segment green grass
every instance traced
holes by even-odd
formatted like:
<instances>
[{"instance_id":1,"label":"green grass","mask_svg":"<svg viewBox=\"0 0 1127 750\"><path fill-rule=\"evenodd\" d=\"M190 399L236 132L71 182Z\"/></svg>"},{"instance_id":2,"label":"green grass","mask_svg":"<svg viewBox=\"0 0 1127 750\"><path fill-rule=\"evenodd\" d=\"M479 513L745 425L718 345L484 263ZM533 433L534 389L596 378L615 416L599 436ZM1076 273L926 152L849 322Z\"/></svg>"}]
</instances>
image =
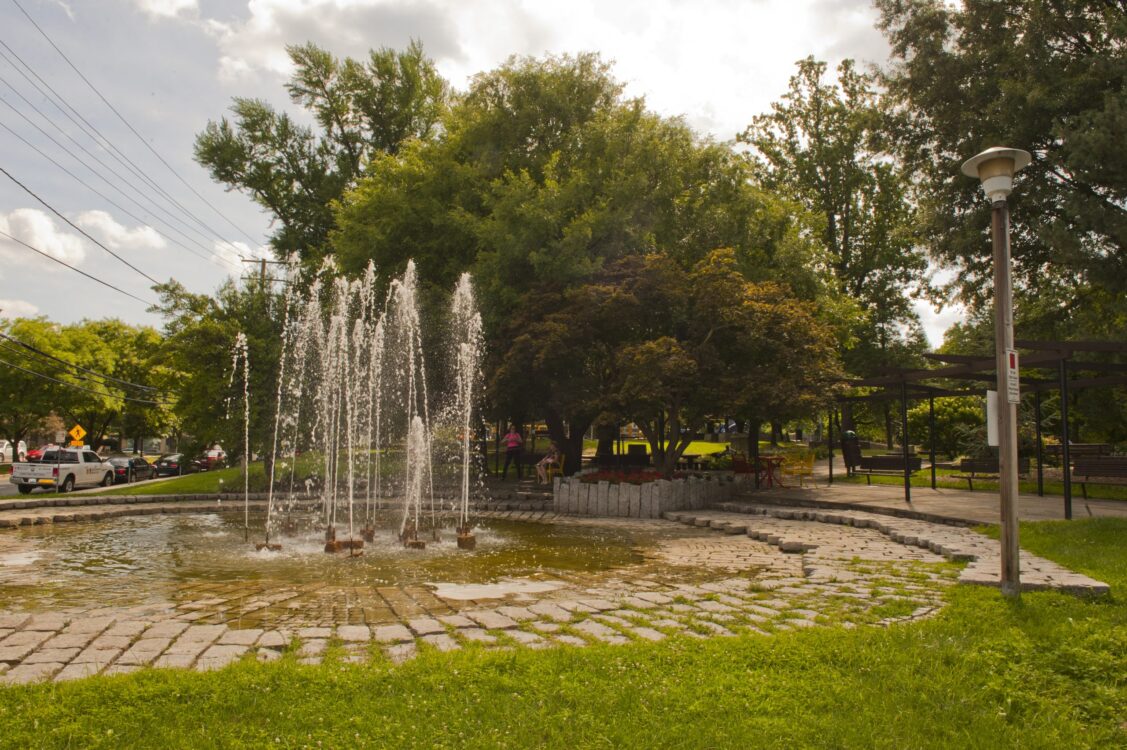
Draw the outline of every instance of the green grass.
<instances>
[{"instance_id":1,"label":"green grass","mask_svg":"<svg viewBox=\"0 0 1127 750\"><path fill-rule=\"evenodd\" d=\"M83 494L96 495L159 495L219 493L221 478L224 492L242 492L244 485L242 469L238 467L207 471L168 479L155 483L122 485ZM265 491L266 483L262 464L252 464L250 468L251 491Z\"/></svg>"},{"instance_id":2,"label":"green grass","mask_svg":"<svg viewBox=\"0 0 1127 750\"><path fill-rule=\"evenodd\" d=\"M651 748L808 748L1127 748L1127 546L1127 521L1118 518L1022 524L1022 542L1029 549L1111 583L1113 595L1093 600L1049 592L1026 594L1018 601L1005 600L995 589L956 586L944 611L934 619L890 628L822 628L778 635L707 639L673 638L658 644L538 651L426 653L403 666L326 664L307 668L288 657L270 666L244 662L214 674L153 670L132 675L0 690L0 747L262 747Z\"/></svg>"}]
</instances>

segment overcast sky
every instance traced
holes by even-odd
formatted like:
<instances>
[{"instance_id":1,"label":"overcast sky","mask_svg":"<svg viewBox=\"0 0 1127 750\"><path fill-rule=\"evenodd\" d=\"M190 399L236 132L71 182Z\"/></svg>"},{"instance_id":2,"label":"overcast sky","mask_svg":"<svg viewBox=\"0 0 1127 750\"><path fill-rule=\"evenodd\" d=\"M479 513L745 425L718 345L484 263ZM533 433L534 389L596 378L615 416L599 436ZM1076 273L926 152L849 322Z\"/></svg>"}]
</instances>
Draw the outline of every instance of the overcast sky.
<instances>
[{"instance_id":1,"label":"overcast sky","mask_svg":"<svg viewBox=\"0 0 1127 750\"><path fill-rule=\"evenodd\" d=\"M683 116L698 131L727 142L784 92L795 62L810 53L833 64L845 57L882 64L888 48L874 25L876 13L865 0L435 0L0 0L0 166L12 176L0 175L0 231L146 301L155 299L146 276L163 281L174 277L193 292L212 292L225 277L243 272L238 256L261 257L269 219L243 195L223 191L191 158L194 135L224 113L235 95L266 99L281 109L292 109L282 87L289 71L284 45L312 41L340 56L364 57L370 48L403 46L416 37L455 87L463 90L472 74L493 68L510 56L596 51L614 63L615 76L659 114ZM61 322L110 316L160 326L143 301L109 289L0 235L0 316L42 314ZM930 340L935 344L958 313L921 308ZM17 180L74 225L69 225L11 179ZM100 146L83 131L92 127L105 139ZM82 235L83 231L120 257L120 261Z\"/></svg>"}]
</instances>

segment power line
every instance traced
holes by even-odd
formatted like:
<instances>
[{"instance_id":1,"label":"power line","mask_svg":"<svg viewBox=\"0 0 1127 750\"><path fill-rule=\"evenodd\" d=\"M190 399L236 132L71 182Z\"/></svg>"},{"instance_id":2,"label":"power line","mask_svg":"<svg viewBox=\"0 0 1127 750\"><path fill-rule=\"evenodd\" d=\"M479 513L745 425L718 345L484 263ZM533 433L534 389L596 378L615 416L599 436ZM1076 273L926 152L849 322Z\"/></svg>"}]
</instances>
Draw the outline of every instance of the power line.
<instances>
[{"instance_id":1,"label":"power line","mask_svg":"<svg viewBox=\"0 0 1127 750\"><path fill-rule=\"evenodd\" d=\"M128 267L156 285L162 283L139 269L111 250L72 222L52 206L27 187L1 166L0 171L21 188L57 216L92 242L100 247L112 256Z\"/></svg>"},{"instance_id":2,"label":"power line","mask_svg":"<svg viewBox=\"0 0 1127 750\"><path fill-rule=\"evenodd\" d=\"M125 401L161 406L166 405L171 405L175 402L139 399L131 397L107 392L78 385L43 374L20 366L2 359L0 359L0 363L7 366L21 371L68 387L102 396L106 396L112 398L121 398Z\"/></svg>"},{"instance_id":3,"label":"power line","mask_svg":"<svg viewBox=\"0 0 1127 750\"><path fill-rule=\"evenodd\" d=\"M27 72L14 63L1 51L0 56L36 90L73 124L118 163L137 177L159 196L166 201L188 219L212 234L219 243L230 245L238 257L243 257L238 247L200 219L159 185L103 134L46 81L6 43L0 38L0 44ZM33 81L28 72L37 80Z\"/></svg>"},{"instance_id":4,"label":"power line","mask_svg":"<svg viewBox=\"0 0 1127 750\"><path fill-rule=\"evenodd\" d=\"M66 361L56 356L35 347L0 331L0 337L42 357L50 359L77 370L88 373L107 380L111 380L124 385L144 390L155 391L160 390L153 386L149 386L135 383L89 369Z\"/></svg>"},{"instance_id":5,"label":"power line","mask_svg":"<svg viewBox=\"0 0 1127 750\"><path fill-rule=\"evenodd\" d=\"M57 258L1 230L0 235L29 249L48 259L66 267L100 284L151 307L155 307L157 303L143 299L131 293L121 289Z\"/></svg>"},{"instance_id":6,"label":"power line","mask_svg":"<svg viewBox=\"0 0 1127 750\"><path fill-rule=\"evenodd\" d=\"M17 0L11 0L19 10L67 63L71 68L153 155L197 197L235 229L243 234L251 243L257 243L254 239L208 201L191 186L151 145L100 92L72 62L27 12Z\"/></svg>"},{"instance_id":7,"label":"power line","mask_svg":"<svg viewBox=\"0 0 1127 750\"><path fill-rule=\"evenodd\" d=\"M124 183L159 212L198 235L208 240L207 236L195 227L185 223L151 198L146 192L140 189L129 180L103 161L58 124L55 120L49 117L9 82L0 77L0 81L37 114L84 153ZM5 105L31 126L82 165L93 174L143 211L146 210L136 199L128 195L118 186L112 183L80 157L52 136L39 125L4 99L0 99ZM16 137L67 172L67 170L26 140L5 126ZM166 218L166 224L187 240L191 241L183 231L172 227ZM230 263L211 252L208 248L197 241L201 248L223 261ZM6 60L6 56L0 51L0 57ZM229 242L234 247L237 254L239 249ZM99 193L105 200L110 200ZM118 206L119 210L125 210Z\"/></svg>"},{"instance_id":8,"label":"power line","mask_svg":"<svg viewBox=\"0 0 1127 750\"><path fill-rule=\"evenodd\" d=\"M80 184L126 215L143 225L151 226L151 222L136 215L83 180L37 146L29 141L4 123L0 122L1 127ZM208 256L204 255L161 231L155 227L150 227L159 235L171 243L176 245L204 260L215 262L224 262L234 267L233 262L213 253ZM33 123L30 123L92 173L108 185L116 190L140 208L140 204L107 180L43 130ZM8 102L0 98L0 102L12 108ZM26 116L16 110L16 114L27 120ZM174 229L176 231L187 239L186 235Z\"/></svg>"}]
</instances>

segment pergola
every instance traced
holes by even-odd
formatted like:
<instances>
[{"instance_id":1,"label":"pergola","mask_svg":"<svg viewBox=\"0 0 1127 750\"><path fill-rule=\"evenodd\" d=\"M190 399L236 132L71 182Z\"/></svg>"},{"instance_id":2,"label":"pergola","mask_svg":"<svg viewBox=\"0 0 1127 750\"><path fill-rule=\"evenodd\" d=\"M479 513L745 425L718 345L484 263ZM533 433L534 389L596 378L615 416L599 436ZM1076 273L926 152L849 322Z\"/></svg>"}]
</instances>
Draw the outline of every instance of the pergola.
<instances>
[{"instance_id":1,"label":"pergola","mask_svg":"<svg viewBox=\"0 0 1127 750\"><path fill-rule=\"evenodd\" d=\"M1023 392L1033 392L1036 430L1037 485L1039 495L1044 496L1043 453L1044 449L1041 425L1042 393L1059 389L1061 408L1061 455L1065 519L1072 519L1072 498L1068 404L1070 391L1093 387L1127 385L1127 362L1100 362L1074 358L1077 353L1127 355L1127 343L1095 341L1040 341L1017 339L1014 345L1021 350L1020 365L1023 370L1042 374L1021 376L1020 381ZM904 499L911 503L907 414L909 400L929 399L931 486L936 487L934 425L934 403L936 398L960 396L982 396L985 389L957 388L932 384L927 381L965 381L992 384L997 382L993 355L961 355L929 353L924 357L948 365L944 367L911 370L892 368L876 376L850 381L851 386L880 389L863 395L846 395L838 397L838 403L896 400L900 402L900 412L904 461ZM829 482L833 483L833 434L836 409L830 420Z\"/></svg>"}]
</instances>

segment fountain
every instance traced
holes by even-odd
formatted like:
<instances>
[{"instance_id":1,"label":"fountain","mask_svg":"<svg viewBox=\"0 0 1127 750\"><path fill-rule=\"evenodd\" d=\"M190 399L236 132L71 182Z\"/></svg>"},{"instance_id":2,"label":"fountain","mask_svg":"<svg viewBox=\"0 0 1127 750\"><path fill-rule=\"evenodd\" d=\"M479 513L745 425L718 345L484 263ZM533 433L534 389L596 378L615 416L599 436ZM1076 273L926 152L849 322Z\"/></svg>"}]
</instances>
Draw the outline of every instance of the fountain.
<instances>
[{"instance_id":1,"label":"fountain","mask_svg":"<svg viewBox=\"0 0 1127 750\"><path fill-rule=\"evenodd\" d=\"M469 513L476 401L480 398L481 318L475 307L471 276L463 274L456 287L443 329L447 336L429 343L450 355L428 374L416 268L410 261L401 277L389 280L381 304L378 278L371 263L359 280L340 278L331 260L307 278L292 257L287 266L287 285L282 305L283 325L271 453L263 549L276 550L281 546L272 540L279 533L291 534L297 527L294 514L313 511L325 533L325 551L358 553L376 538L376 517L386 502L402 504L398 537L408 549L425 549L427 538L439 542L440 516L453 515L459 549L474 549L475 542ZM435 453L443 454L440 488L436 494ZM430 386L439 394L449 394L444 403L431 403ZM457 490L449 475L458 469ZM243 365L247 367L244 338Z\"/></svg>"}]
</instances>

